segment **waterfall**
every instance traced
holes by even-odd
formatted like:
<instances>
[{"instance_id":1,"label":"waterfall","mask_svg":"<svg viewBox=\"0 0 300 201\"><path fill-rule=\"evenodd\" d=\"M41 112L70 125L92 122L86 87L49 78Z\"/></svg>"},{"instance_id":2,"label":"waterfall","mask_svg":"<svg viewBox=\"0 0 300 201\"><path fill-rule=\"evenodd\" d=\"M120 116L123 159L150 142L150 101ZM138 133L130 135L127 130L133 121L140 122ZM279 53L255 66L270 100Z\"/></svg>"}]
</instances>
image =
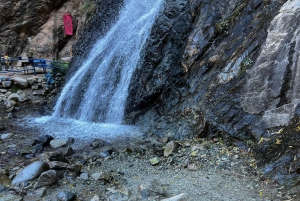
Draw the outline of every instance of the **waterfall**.
<instances>
[{"instance_id":1,"label":"waterfall","mask_svg":"<svg viewBox=\"0 0 300 201\"><path fill-rule=\"evenodd\" d=\"M86 132L86 129L90 129L98 123L102 123L102 128L105 127L106 132L117 125L121 125L124 114L124 109L131 77L141 60L142 51L146 41L150 34L153 25L158 14L162 9L164 0L125 0L124 7L121 11L118 19L104 37L99 39L94 45L83 64L75 73L65 86L54 108L54 112L51 118L52 121L56 121L56 127L65 127L61 124L66 124L67 130L63 130L68 133L81 132ZM101 129L95 127L94 131L100 132ZM57 131L53 131L52 135L57 135ZM70 126L70 122L77 122L77 123ZM39 119L39 123L44 122Z\"/></svg>"},{"instance_id":2,"label":"waterfall","mask_svg":"<svg viewBox=\"0 0 300 201\"><path fill-rule=\"evenodd\" d=\"M162 0L141 0L137 1L131 0L127 0L118 20L115 24L105 36L97 41L92 49L83 65L65 86L59 98L55 107L54 117L62 117L73 118L81 121L92 122L99 122L121 124L123 117L125 102L127 97L130 80L133 73L138 64L143 47L149 35L154 22L157 15L160 10L162 4Z\"/></svg>"}]
</instances>

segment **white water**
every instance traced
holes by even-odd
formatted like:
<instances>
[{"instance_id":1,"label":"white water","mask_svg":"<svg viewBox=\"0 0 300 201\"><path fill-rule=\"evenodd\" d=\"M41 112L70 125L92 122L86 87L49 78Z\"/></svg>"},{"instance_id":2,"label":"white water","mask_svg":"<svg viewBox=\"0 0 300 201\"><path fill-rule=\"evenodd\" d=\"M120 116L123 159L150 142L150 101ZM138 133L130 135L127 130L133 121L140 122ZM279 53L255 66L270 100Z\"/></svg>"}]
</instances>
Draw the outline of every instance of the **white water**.
<instances>
[{"instance_id":1,"label":"white water","mask_svg":"<svg viewBox=\"0 0 300 201\"><path fill-rule=\"evenodd\" d=\"M109 138L137 133L137 128L120 124L123 120L125 103L128 95L128 89L132 75L139 63L144 44L149 36L152 27L157 15L161 11L164 0L125 0L124 6L117 21L107 34L96 42L83 65L77 71L65 86L56 104L54 114L50 117L45 117L34 120L41 126L51 135L58 136L69 136L81 138L97 137Z\"/></svg>"}]
</instances>

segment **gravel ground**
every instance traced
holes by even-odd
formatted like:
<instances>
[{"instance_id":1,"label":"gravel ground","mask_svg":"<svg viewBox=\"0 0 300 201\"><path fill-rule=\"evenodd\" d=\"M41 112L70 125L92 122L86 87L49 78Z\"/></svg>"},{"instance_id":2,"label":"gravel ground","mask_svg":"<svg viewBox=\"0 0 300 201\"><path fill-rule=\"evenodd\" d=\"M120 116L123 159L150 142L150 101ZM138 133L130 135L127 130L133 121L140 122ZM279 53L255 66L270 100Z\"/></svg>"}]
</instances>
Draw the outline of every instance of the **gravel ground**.
<instances>
[{"instance_id":1,"label":"gravel ground","mask_svg":"<svg viewBox=\"0 0 300 201\"><path fill-rule=\"evenodd\" d=\"M25 200L58 200L57 195L63 191L72 192L77 196L77 200L113 200L160 200L181 194L185 194L185 200L202 201L241 201L298 200L285 194L281 189L258 172L256 168L256 162L251 153L235 147L228 147L218 140L195 139L175 142L168 139L160 139L154 136L145 135L137 139L123 139L108 143L100 139L87 142L76 140L65 147L55 149L49 146L45 147L43 151L25 155L21 154L23 149L28 146L41 134L38 128L26 127L19 124L25 116L39 116L43 106L22 106L19 112L15 112L12 119L6 119L7 114L4 107L0 107L1 113L0 134L13 134L9 138L0 140L0 167L2 172L9 171L12 178L18 170L41 158L42 153L62 153L69 163L82 165L81 171L73 172L65 169L57 170L58 181L47 188L37 189L31 188L35 181L30 181L28 187L21 192L12 188L0 189L0 196L15 195L21 196ZM71 154L64 154L70 146L75 151Z\"/></svg>"}]
</instances>

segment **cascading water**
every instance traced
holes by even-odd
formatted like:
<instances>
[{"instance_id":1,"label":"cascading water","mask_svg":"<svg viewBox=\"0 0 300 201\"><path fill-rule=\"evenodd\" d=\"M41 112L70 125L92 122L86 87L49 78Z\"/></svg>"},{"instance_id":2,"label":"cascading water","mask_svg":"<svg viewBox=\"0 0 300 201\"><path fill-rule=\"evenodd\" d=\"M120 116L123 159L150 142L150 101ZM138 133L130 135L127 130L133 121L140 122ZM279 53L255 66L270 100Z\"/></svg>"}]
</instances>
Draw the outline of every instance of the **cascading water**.
<instances>
[{"instance_id":1,"label":"cascading water","mask_svg":"<svg viewBox=\"0 0 300 201\"><path fill-rule=\"evenodd\" d=\"M88 133L94 135L96 131L100 135L111 136L132 131L130 126L121 126L124 113L125 102L128 95L128 88L133 73L139 62L144 45L149 35L155 19L162 7L164 0L125 0L124 6L117 21L104 37L98 40L92 49L83 65L77 71L63 89L61 95L56 104L54 114L50 117L44 118L37 120L40 123L48 122L43 127L49 127L49 121L54 122L59 125L52 126L49 130L53 130L52 135L61 135L61 130L77 137L87 137ZM60 131L56 129L61 127Z\"/></svg>"}]
</instances>

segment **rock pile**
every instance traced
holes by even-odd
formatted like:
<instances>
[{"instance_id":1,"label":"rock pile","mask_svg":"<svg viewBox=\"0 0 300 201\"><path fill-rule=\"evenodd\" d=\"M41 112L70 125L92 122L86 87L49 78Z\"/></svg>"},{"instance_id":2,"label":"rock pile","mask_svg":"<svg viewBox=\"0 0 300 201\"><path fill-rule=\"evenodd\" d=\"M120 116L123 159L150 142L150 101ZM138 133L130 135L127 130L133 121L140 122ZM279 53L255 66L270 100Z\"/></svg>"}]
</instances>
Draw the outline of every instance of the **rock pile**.
<instances>
[{"instance_id":1,"label":"rock pile","mask_svg":"<svg viewBox=\"0 0 300 201\"><path fill-rule=\"evenodd\" d=\"M47 100L51 100L58 92L58 88L64 84L64 78L61 74L57 74L54 80L54 83L47 83L47 77L41 76L34 76L30 77L20 76L2 76L0 80L0 103L5 104L6 108L7 108L7 112L11 112L14 110L19 110L21 104L25 102L35 103L41 103Z\"/></svg>"}]
</instances>

